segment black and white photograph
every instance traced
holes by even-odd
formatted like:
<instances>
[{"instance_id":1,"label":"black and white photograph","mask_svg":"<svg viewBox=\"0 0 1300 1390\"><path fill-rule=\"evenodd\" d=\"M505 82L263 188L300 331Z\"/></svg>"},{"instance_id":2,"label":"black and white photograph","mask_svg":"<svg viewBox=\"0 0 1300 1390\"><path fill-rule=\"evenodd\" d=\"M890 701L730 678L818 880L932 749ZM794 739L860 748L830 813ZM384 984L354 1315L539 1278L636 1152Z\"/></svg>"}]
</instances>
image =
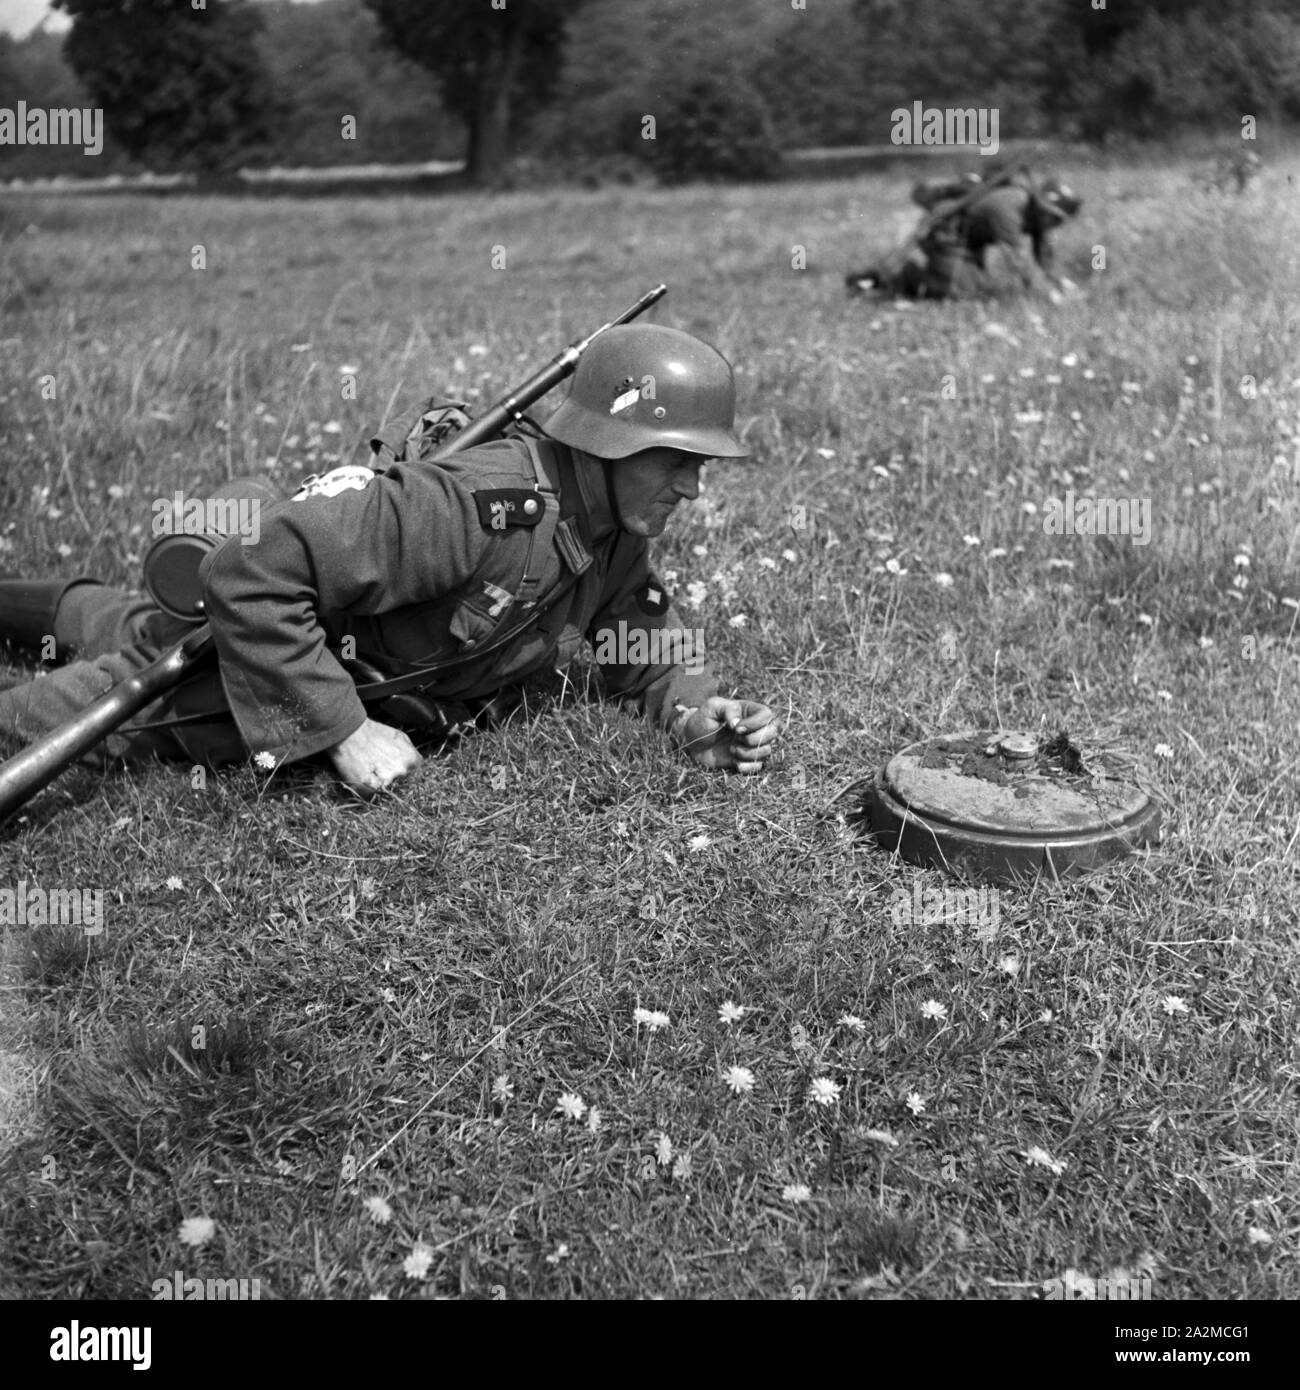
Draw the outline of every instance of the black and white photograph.
<instances>
[{"instance_id":1,"label":"black and white photograph","mask_svg":"<svg viewBox=\"0 0 1300 1390\"><path fill-rule=\"evenodd\" d=\"M1300 0L0 0L0 1304L37 1374L80 1360L174 1376L296 1365L243 1339L267 1311L173 1312L160 1303L297 1304L306 1330L337 1302L857 1302L912 1305L894 1334L909 1344L951 1313L934 1367L964 1370L977 1332L1002 1344L988 1364L1030 1372L1064 1351L1084 1374L1129 1362L1270 1364L1275 1307L1300 1291ZM303 1374L393 1331L409 1354L428 1331L356 1312L309 1346Z\"/></svg>"}]
</instances>

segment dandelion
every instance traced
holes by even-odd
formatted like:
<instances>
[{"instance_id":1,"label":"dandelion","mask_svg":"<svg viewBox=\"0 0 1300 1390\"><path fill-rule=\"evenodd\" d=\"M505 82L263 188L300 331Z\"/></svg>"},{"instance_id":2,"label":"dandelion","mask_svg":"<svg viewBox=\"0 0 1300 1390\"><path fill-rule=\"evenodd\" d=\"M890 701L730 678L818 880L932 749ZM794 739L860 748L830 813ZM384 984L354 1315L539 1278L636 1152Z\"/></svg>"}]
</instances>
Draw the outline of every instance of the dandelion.
<instances>
[{"instance_id":1,"label":"dandelion","mask_svg":"<svg viewBox=\"0 0 1300 1390\"><path fill-rule=\"evenodd\" d=\"M965 545L969 547L976 547L982 544L980 537L969 534L964 534L962 538Z\"/></svg>"},{"instance_id":2,"label":"dandelion","mask_svg":"<svg viewBox=\"0 0 1300 1390\"><path fill-rule=\"evenodd\" d=\"M397 997L394 991L390 987L385 987L381 992L381 998L384 1002L392 1004L397 1002Z\"/></svg>"},{"instance_id":3,"label":"dandelion","mask_svg":"<svg viewBox=\"0 0 1300 1390\"><path fill-rule=\"evenodd\" d=\"M254 757L253 761L257 767L267 771L274 770L277 764L276 756L268 751L264 750L258 752Z\"/></svg>"},{"instance_id":4,"label":"dandelion","mask_svg":"<svg viewBox=\"0 0 1300 1390\"><path fill-rule=\"evenodd\" d=\"M920 1008L920 1013L923 1018L939 1021L947 1020L948 1014L947 1007L943 1004L932 999L923 1003Z\"/></svg>"},{"instance_id":5,"label":"dandelion","mask_svg":"<svg viewBox=\"0 0 1300 1390\"><path fill-rule=\"evenodd\" d=\"M812 1194L810 1188L804 1184L788 1184L782 1190L782 1199L798 1204L810 1201Z\"/></svg>"},{"instance_id":6,"label":"dandelion","mask_svg":"<svg viewBox=\"0 0 1300 1390\"><path fill-rule=\"evenodd\" d=\"M926 1109L926 1102L918 1092L913 1091L908 1094L905 1102L906 1106L914 1116L920 1116Z\"/></svg>"},{"instance_id":7,"label":"dandelion","mask_svg":"<svg viewBox=\"0 0 1300 1390\"><path fill-rule=\"evenodd\" d=\"M995 547L989 551L989 560L999 559L1005 557L1008 553L1007 549L1000 547Z\"/></svg>"},{"instance_id":8,"label":"dandelion","mask_svg":"<svg viewBox=\"0 0 1300 1390\"><path fill-rule=\"evenodd\" d=\"M995 374L991 373L985 373L981 375L980 380L981 384L991 385L995 383L997 379Z\"/></svg>"},{"instance_id":9,"label":"dandelion","mask_svg":"<svg viewBox=\"0 0 1300 1390\"><path fill-rule=\"evenodd\" d=\"M1243 553L1240 553L1234 556L1233 561L1234 566L1238 568L1246 568L1250 566L1251 560L1249 556Z\"/></svg>"},{"instance_id":10,"label":"dandelion","mask_svg":"<svg viewBox=\"0 0 1300 1390\"><path fill-rule=\"evenodd\" d=\"M688 842L688 848L693 852L700 852L710 847L713 842L710 836L704 833L701 833L691 838Z\"/></svg>"},{"instance_id":11,"label":"dandelion","mask_svg":"<svg viewBox=\"0 0 1300 1390\"><path fill-rule=\"evenodd\" d=\"M426 1278L433 1260L434 1252L431 1248L422 1242L416 1242L411 1252L403 1261L403 1271L406 1277L413 1280L422 1280Z\"/></svg>"},{"instance_id":12,"label":"dandelion","mask_svg":"<svg viewBox=\"0 0 1300 1390\"><path fill-rule=\"evenodd\" d=\"M1058 385L1062 383L1062 378L1059 374L1053 373L1045 374L1044 380L1046 384L1053 385Z\"/></svg>"},{"instance_id":13,"label":"dandelion","mask_svg":"<svg viewBox=\"0 0 1300 1390\"><path fill-rule=\"evenodd\" d=\"M1042 422L1044 416L1042 412L1034 409L1030 409L1022 412L1015 413L1015 421L1019 424L1034 424Z\"/></svg>"},{"instance_id":14,"label":"dandelion","mask_svg":"<svg viewBox=\"0 0 1300 1390\"><path fill-rule=\"evenodd\" d=\"M686 586L685 595L685 602L692 607L700 607L707 596L707 587L703 582L693 581Z\"/></svg>"},{"instance_id":15,"label":"dandelion","mask_svg":"<svg viewBox=\"0 0 1300 1390\"><path fill-rule=\"evenodd\" d=\"M1085 380L1091 380L1095 379L1096 374L1094 370L1089 368L1083 370L1082 375Z\"/></svg>"},{"instance_id":16,"label":"dandelion","mask_svg":"<svg viewBox=\"0 0 1300 1390\"><path fill-rule=\"evenodd\" d=\"M513 1099L515 1094L514 1084L508 1074L497 1075L492 1084L492 1095L494 1100L503 1104L508 1101Z\"/></svg>"},{"instance_id":17,"label":"dandelion","mask_svg":"<svg viewBox=\"0 0 1300 1390\"><path fill-rule=\"evenodd\" d=\"M1257 1226L1250 1226L1247 1231L1247 1237L1251 1245L1267 1246L1273 1244L1273 1238L1269 1232Z\"/></svg>"},{"instance_id":18,"label":"dandelion","mask_svg":"<svg viewBox=\"0 0 1300 1390\"><path fill-rule=\"evenodd\" d=\"M1165 689L1160 689L1156 691L1156 698L1167 703L1171 701L1173 697L1171 692Z\"/></svg>"},{"instance_id":19,"label":"dandelion","mask_svg":"<svg viewBox=\"0 0 1300 1390\"><path fill-rule=\"evenodd\" d=\"M1043 1010L1039 1015L1039 1022L1045 1025L1051 1023L1054 1018L1054 1013L1052 1009L1048 1008Z\"/></svg>"},{"instance_id":20,"label":"dandelion","mask_svg":"<svg viewBox=\"0 0 1300 1390\"><path fill-rule=\"evenodd\" d=\"M953 587L954 582L953 576L946 572L937 572L933 577L933 581L939 588L946 589Z\"/></svg>"},{"instance_id":21,"label":"dandelion","mask_svg":"<svg viewBox=\"0 0 1300 1390\"><path fill-rule=\"evenodd\" d=\"M486 345L476 343L470 345L468 349L469 355L477 357L487 355L489 350Z\"/></svg>"},{"instance_id":22,"label":"dandelion","mask_svg":"<svg viewBox=\"0 0 1300 1390\"><path fill-rule=\"evenodd\" d=\"M755 1086L755 1076L751 1070L742 1066L731 1066L722 1075L722 1081L736 1096L752 1092Z\"/></svg>"},{"instance_id":23,"label":"dandelion","mask_svg":"<svg viewBox=\"0 0 1300 1390\"><path fill-rule=\"evenodd\" d=\"M164 886L168 889L174 891L179 891L183 889L183 883L180 877L174 875L167 878Z\"/></svg>"},{"instance_id":24,"label":"dandelion","mask_svg":"<svg viewBox=\"0 0 1300 1390\"><path fill-rule=\"evenodd\" d=\"M776 561L770 557L764 556L759 559L759 564L761 568L769 570L776 570L778 566Z\"/></svg>"},{"instance_id":25,"label":"dandelion","mask_svg":"<svg viewBox=\"0 0 1300 1390\"><path fill-rule=\"evenodd\" d=\"M546 1256L547 1263L553 1265L557 1265L563 1260L572 1257L567 1243L561 1242L553 1253Z\"/></svg>"},{"instance_id":26,"label":"dandelion","mask_svg":"<svg viewBox=\"0 0 1300 1390\"><path fill-rule=\"evenodd\" d=\"M323 433L333 435L342 433L342 425L337 421L332 420L323 424L321 428Z\"/></svg>"},{"instance_id":27,"label":"dandelion","mask_svg":"<svg viewBox=\"0 0 1300 1390\"><path fill-rule=\"evenodd\" d=\"M662 1167L666 1167L671 1163L673 1156L673 1148L670 1138L665 1134L660 1134L656 1140L655 1149L656 1162Z\"/></svg>"},{"instance_id":28,"label":"dandelion","mask_svg":"<svg viewBox=\"0 0 1300 1390\"><path fill-rule=\"evenodd\" d=\"M728 626L735 628L743 628L747 623L747 617L743 614L738 614L731 616L728 620Z\"/></svg>"},{"instance_id":29,"label":"dandelion","mask_svg":"<svg viewBox=\"0 0 1300 1390\"><path fill-rule=\"evenodd\" d=\"M287 1160L280 1158L274 1163L274 1169L279 1176L286 1177L290 1175L293 1170L292 1166Z\"/></svg>"},{"instance_id":30,"label":"dandelion","mask_svg":"<svg viewBox=\"0 0 1300 1390\"><path fill-rule=\"evenodd\" d=\"M909 571L901 567L899 562L896 558L891 558L885 562L885 568L890 574L900 578L905 576Z\"/></svg>"},{"instance_id":31,"label":"dandelion","mask_svg":"<svg viewBox=\"0 0 1300 1390\"><path fill-rule=\"evenodd\" d=\"M1014 978L1018 976L1021 969L1021 962L1018 957L1009 954L1002 957L998 963L998 969Z\"/></svg>"},{"instance_id":32,"label":"dandelion","mask_svg":"<svg viewBox=\"0 0 1300 1390\"><path fill-rule=\"evenodd\" d=\"M1027 1151L1021 1151L1022 1155L1031 1166L1038 1166L1048 1169L1057 1175L1061 1174L1067 1165L1067 1160L1054 1160L1048 1152L1040 1146L1031 1146Z\"/></svg>"},{"instance_id":33,"label":"dandelion","mask_svg":"<svg viewBox=\"0 0 1300 1390\"><path fill-rule=\"evenodd\" d=\"M1137 622L1145 626L1150 627L1154 626L1154 620L1151 615L1144 613L1137 614Z\"/></svg>"},{"instance_id":34,"label":"dandelion","mask_svg":"<svg viewBox=\"0 0 1300 1390\"><path fill-rule=\"evenodd\" d=\"M339 369L341 375L356 375L362 370L359 366L344 364Z\"/></svg>"},{"instance_id":35,"label":"dandelion","mask_svg":"<svg viewBox=\"0 0 1300 1390\"><path fill-rule=\"evenodd\" d=\"M1207 650L1215 645L1214 639L1206 635L1202 635L1198 640L1198 645L1201 650Z\"/></svg>"},{"instance_id":36,"label":"dandelion","mask_svg":"<svg viewBox=\"0 0 1300 1390\"><path fill-rule=\"evenodd\" d=\"M836 457L835 451L824 447L818 447L815 452L823 459L829 460Z\"/></svg>"},{"instance_id":37,"label":"dandelion","mask_svg":"<svg viewBox=\"0 0 1300 1390\"><path fill-rule=\"evenodd\" d=\"M747 1011L745 1007L736 1005L733 1001L727 1000L720 1007L718 1011L719 1022L728 1026L741 1020Z\"/></svg>"},{"instance_id":38,"label":"dandelion","mask_svg":"<svg viewBox=\"0 0 1300 1390\"><path fill-rule=\"evenodd\" d=\"M677 1157L673 1165L672 1172L673 1179L684 1181L692 1177L692 1162L689 1154L682 1154Z\"/></svg>"},{"instance_id":39,"label":"dandelion","mask_svg":"<svg viewBox=\"0 0 1300 1390\"><path fill-rule=\"evenodd\" d=\"M1160 743L1154 746L1153 752L1154 756L1165 760L1172 759L1173 755L1173 750L1171 746L1165 743Z\"/></svg>"},{"instance_id":40,"label":"dandelion","mask_svg":"<svg viewBox=\"0 0 1300 1390\"><path fill-rule=\"evenodd\" d=\"M807 1092L809 1101L826 1107L837 1103L840 1097L841 1087L829 1077L819 1077L812 1080Z\"/></svg>"},{"instance_id":41,"label":"dandelion","mask_svg":"<svg viewBox=\"0 0 1300 1390\"><path fill-rule=\"evenodd\" d=\"M392 1218L392 1210L389 1204L382 1196L372 1195L364 1200L364 1206L371 1221L377 1225L386 1225Z\"/></svg>"},{"instance_id":42,"label":"dandelion","mask_svg":"<svg viewBox=\"0 0 1300 1390\"><path fill-rule=\"evenodd\" d=\"M634 1012L634 1020L637 1026L645 1026L652 1033L669 1026L670 1020L668 1013L637 1007Z\"/></svg>"},{"instance_id":43,"label":"dandelion","mask_svg":"<svg viewBox=\"0 0 1300 1390\"><path fill-rule=\"evenodd\" d=\"M790 548L787 548L782 551L782 558L789 563L795 563L798 559L797 552Z\"/></svg>"},{"instance_id":44,"label":"dandelion","mask_svg":"<svg viewBox=\"0 0 1300 1390\"><path fill-rule=\"evenodd\" d=\"M586 1123L586 1127L590 1133L595 1134L600 1131L602 1124L602 1113L599 1108L593 1107L588 1112Z\"/></svg>"},{"instance_id":45,"label":"dandelion","mask_svg":"<svg viewBox=\"0 0 1300 1390\"><path fill-rule=\"evenodd\" d=\"M1026 500L1022 505L1022 511L1028 515L1033 515L1037 514L1038 508L1034 502Z\"/></svg>"},{"instance_id":46,"label":"dandelion","mask_svg":"<svg viewBox=\"0 0 1300 1390\"><path fill-rule=\"evenodd\" d=\"M585 1103L577 1094L565 1092L561 1094L555 1107L555 1112L560 1113L571 1119L580 1120L588 1108Z\"/></svg>"},{"instance_id":47,"label":"dandelion","mask_svg":"<svg viewBox=\"0 0 1300 1390\"><path fill-rule=\"evenodd\" d=\"M866 1025L863 1019L857 1015L845 1013L836 1020L838 1025L844 1027L857 1034L865 1033Z\"/></svg>"},{"instance_id":48,"label":"dandelion","mask_svg":"<svg viewBox=\"0 0 1300 1390\"><path fill-rule=\"evenodd\" d=\"M1164 997L1162 1001L1162 1007L1166 1015L1171 1016L1178 1014L1190 1014L1190 1009L1182 997L1170 994Z\"/></svg>"},{"instance_id":49,"label":"dandelion","mask_svg":"<svg viewBox=\"0 0 1300 1390\"><path fill-rule=\"evenodd\" d=\"M1078 363L1079 359L1076 353L1072 352L1061 357L1060 360L1061 365L1068 368L1074 368Z\"/></svg>"},{"instance_id":50,"label":"dandelion","mask_svg":"<svg viewBox=\"0 0 1300 1390\"><path fill-rule=\"evenodd\" d=\"M179 1230L179 1238L182 1244L195 1248L200 1248L213 1238L215 1231L215 1221L207 1217L192 1217L182 1221Z\"/></svg>"}]
</instances>

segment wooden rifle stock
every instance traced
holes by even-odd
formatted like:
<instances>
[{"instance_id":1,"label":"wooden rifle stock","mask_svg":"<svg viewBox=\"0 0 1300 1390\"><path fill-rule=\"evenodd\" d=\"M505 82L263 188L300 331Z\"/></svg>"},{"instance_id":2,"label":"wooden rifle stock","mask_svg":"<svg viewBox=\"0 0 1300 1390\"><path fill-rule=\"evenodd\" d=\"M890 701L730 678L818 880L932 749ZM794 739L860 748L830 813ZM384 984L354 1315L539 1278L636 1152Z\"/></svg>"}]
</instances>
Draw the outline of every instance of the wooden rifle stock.
<instances>
[{"instance_id":1,"label":"wooden rifle stock","mask_svg":"<svg viewBox=\"0 0 1300 1390\"><path fill-rule=\"evenodd\" d=\"M159 656L154 662L121 681L85 709L79 716L41 737L0 767L0 823L129 719L171 689L196 668L213 644L210 631L205 624Z\"/></svg>"},{"instance_id":2,"label":"wooden rifle stock","mask_svg":"<svg viewBox=\"0 0 1300 1390\"><path fill-rule=\"evenodd\" d=\"M0 823L64 771L135 715L193 674L214 649L211 629L204 623L144 668L121 681L73 719L35 741L0 767ZM656 302L668 291L662 283L645 294L619 316L564 349L551 362L448 440L434 457L443 458L493 438L521 418L526 410L573 372L583 352L595 338L610 328L628 323Z\"/></svg>"}]
</instances>

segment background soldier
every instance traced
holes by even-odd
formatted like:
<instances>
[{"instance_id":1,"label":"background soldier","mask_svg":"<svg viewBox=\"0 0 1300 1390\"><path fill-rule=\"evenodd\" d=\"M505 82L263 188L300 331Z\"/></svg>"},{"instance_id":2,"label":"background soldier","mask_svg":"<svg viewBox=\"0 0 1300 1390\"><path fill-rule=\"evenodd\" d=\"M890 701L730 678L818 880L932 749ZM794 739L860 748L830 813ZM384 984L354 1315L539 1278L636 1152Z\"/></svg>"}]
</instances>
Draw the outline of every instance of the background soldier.
<instances>
[{"instance_id":1,"label":"background soldier","mask_svg":"<svg viewBox=\"0 0 1300 1390\"><path fill-rule=\"evenodd\" d=\"M1071 283L1054 275L1048 233L1078 211L1082 201L1055 178L1036 186L1026 169L994 187L978 192L982 180L974 173L961 178L921 180L912 187L911 200L927 210L924 219L906 247L872 267L845 277L850 294L868 290L911 298L967 298L995 293L998 286L987 259L991 249L1007 259L1025 290L1045 284L1049 297L1056 303Z\"/></svg>"},{"instance_id":2,"label":"background soldier","mask_svg":"<svg viewBox=\"0 0 1300 1390\"><path fill-rule=\"evenodd\" d=\"M734 380L728 361L703 341L664 326L628 325L605 331L581 356L568 398L546 423L544 439L516 437L479 445L435 462L421 462L422 409L412 431L391 428L371 443L385 472L343 467L263 511L257 545L234 536L208 555L201 567L205 611L219 656L219 673L171 693L149 712L149 728L123 728L105 742L107 755L134 760L152 755L216 765L258 754L282 764L325 753L343 782L368 792L384 788L421 761L407 732L367 713L342 655L354 648L360 670L388 676L447 664L417 696L377 708L415 727L445 728L452 714L491 718L518 701L509 693L527 676L570 661L583 639L607 630L643 635L647 651L674 653L672 664L600 666L609 693L632 700L704 767L761 772L779 734L767 706L723 697L648 562L647 539L660 534L678 502L697 497L703 461L748 455L734 433ZM0 694L0 734L27 739L61 725L122 678L146 665L188 629L150 602L87 580L35 582L0 580L0 638L36 648L48 638L80 659ZM177 723L221 695L234 721Z\"/></svg>"},{"instance_id":3,"label":"background soldier","mask_svg":"<svg viewBox=\"0 0 1300 1390\"><path fill-rule=\"evenodd\" d=\"M980 273L988 274L987 252L995 249L1009 262L1026 291L1035 288L1045 279L1054 302L1068 284L1055 274L1049 233L1079 211L1081 200L1064 184L1052 177L1037 186L1027 174L978 196L958 216L958 238Z\"/></svg>"}]
</instances>

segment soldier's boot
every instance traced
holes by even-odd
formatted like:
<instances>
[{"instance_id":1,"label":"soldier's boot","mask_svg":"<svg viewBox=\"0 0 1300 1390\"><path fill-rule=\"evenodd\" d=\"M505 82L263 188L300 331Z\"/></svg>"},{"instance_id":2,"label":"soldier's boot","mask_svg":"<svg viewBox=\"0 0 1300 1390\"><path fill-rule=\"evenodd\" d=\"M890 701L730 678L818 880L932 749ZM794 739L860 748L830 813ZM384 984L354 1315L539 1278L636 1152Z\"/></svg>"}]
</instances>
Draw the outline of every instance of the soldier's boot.
<instances>
[{"instance_id":1,"label":"soldier's boot","mask_svg":"<svg viewBox=\"0 0 1300 1390\"><path fill-rule=\"evenodd\" d=\"M39 650L47 637L53 637L57 610L63 597L69 589L81 584L99 582L83 576L69 580L26 580L8 574L0 576L0 643L9 643L12 647Z\"/></svg>"}]
</instances>

